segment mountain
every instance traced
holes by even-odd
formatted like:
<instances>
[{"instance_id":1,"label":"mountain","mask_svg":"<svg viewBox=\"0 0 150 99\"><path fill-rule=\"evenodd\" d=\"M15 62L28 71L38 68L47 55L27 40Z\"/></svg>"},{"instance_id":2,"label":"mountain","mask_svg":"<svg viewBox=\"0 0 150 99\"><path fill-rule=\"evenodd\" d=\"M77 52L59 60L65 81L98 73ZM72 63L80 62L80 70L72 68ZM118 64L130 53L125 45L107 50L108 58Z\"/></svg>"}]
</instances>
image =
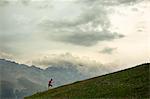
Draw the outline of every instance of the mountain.
<instances>
[{"instance_id":1,"label":"mountain","mask_svg":"<svg viewBox=\"0 0 150 99\"><path fill-rule=\"evenodd\" d=\"M42 69L30 67L26 65L20 64L14 62L8 61L4 59L0 59L0 97L3 99L19 99L24 97L25 96L30 95L38 91L42 91L48 88L44 85L47 84L48 76L44 73Z\"/></svg>"},{"instance_id":2,"label":"mountain","mask_svg":"<svg viewBox=\"0 0 150 99\"><path fill-rule=\"evenodd\" d=\"M4 59L0 59L0 97L3 99L20 99L26 96L28 96L41 91L47 90L47 84L49 79L52 78L54 79L53 87L55 88L56 87L67 84L77 81L89 78L93 75L87 75L82 72L82 70L79 70L77 67L81 68L81 67L74 63L65 61L58 64L51 64L51 66L45 69L42 69L35 66L30 66L23 64L19 64L15 62L6 60ZM105 68L100 67L102 72L98 73L100 74L108 72ZM82 68L85 68L87 67L83 65L82 64ZM89 73L91 73L90 71Z\"/></svg>"},{"instance_id":3,"label":"mountain","mask_svg":"<svg viewBox=\"0 0 150 99\"><path fill-rule=\"evenodd\" d=\"M134 67L132 68L127 69L112 73L97 77L81 81L76 82L68 85L66 85L52 89L49 90L44 92L40 92L31 96L24 98L27 99L63 99L78 99L97 98L142 98L146 98L148 99L150 96L150 70L150 63L146 63Z\"/></svg>"}]
</instances>

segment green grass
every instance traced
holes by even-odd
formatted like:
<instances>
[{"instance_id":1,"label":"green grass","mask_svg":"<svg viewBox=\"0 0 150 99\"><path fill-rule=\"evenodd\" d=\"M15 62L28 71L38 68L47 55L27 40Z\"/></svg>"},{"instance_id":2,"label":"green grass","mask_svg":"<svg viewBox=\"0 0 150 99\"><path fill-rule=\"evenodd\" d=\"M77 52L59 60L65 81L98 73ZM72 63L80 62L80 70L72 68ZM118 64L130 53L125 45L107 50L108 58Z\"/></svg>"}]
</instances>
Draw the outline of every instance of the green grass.
<instances>
[{"instance_id":1,"label":"green grass","mask_svg":"<svg viewBox=\"0 0 150 99\"><path fill-rule=\"evenodd\" d=\"M140 65L139 65L135 67L124 70L118 72L112 73L105 75L97 77L82 81L80 81L67 85L62 86L57 88L51 89L47 91L35 94L31 96L27 97L24 98L27 99L78 99L97 98L143 98L150 98L150 83L149 79L150 75L149 73L150 68L150 64L148 63Z\"/></svg>"}]
</instances>

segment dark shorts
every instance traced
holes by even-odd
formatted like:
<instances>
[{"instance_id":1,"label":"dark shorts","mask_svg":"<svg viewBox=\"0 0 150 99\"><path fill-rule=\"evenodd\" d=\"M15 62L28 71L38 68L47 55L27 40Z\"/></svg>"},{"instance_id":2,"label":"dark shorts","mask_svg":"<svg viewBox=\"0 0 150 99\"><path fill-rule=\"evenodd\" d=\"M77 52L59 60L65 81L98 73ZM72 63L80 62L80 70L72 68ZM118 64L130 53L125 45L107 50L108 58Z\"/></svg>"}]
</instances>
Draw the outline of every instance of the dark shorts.
<instances>
[{"instance_id":1,"label":"dark shorts","mask_svg":"<svg viewBox=\"0 0 150 99\"><path fill-rule=\"evenodd\" d=\"M52 87L51 83L50 85L49 83L48 86L49 88L51 86Z\"/></svg>"}]
</instances>

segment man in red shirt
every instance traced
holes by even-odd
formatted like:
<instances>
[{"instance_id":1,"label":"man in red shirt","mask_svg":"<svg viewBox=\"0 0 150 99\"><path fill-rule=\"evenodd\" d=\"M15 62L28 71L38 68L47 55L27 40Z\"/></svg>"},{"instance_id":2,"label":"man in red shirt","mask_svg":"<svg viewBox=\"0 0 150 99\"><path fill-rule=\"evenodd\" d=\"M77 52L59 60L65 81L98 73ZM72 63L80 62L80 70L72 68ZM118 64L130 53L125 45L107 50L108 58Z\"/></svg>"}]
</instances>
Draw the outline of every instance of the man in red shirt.
<instances>
[{"instance_id":1,"label":"man in red shirt","mask_svg":"<svg viewBox=\"0 0 150 99\"><path fill-rule=\"evenodd\" d=\"M49 80L48 84L48 88L51 87L52 87L52 85L53 79Z\"/></svg>"}]
</instances>

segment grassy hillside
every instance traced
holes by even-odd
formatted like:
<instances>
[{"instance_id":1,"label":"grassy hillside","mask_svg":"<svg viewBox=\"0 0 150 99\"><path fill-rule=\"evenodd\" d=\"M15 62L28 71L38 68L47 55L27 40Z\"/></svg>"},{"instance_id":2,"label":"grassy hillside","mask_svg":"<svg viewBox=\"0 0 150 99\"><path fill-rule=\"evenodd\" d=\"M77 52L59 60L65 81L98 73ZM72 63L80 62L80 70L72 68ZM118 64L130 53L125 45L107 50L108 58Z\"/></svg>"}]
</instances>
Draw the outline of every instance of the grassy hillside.
<instances>
[{"instance_id":1,"label":"grassy hillside","mask_svg":"<svg viewBox=\"0 0 150 99\"><path fill-rule=\"evenodd\" d=\"M150 90L149 92L150 86L150 80L149 82L150 73L149 75L150 65L149 63L147 63L135 67L117 72L101 76L97 77L82 81L76 82L72 84L67 85L56 88L43 92L35 94L29 97L24 98L27 99L68 99L77 99L96 98L119 98L123 97L130 98L146 98L150 97Z\"/></svg>"}]
</instances>

